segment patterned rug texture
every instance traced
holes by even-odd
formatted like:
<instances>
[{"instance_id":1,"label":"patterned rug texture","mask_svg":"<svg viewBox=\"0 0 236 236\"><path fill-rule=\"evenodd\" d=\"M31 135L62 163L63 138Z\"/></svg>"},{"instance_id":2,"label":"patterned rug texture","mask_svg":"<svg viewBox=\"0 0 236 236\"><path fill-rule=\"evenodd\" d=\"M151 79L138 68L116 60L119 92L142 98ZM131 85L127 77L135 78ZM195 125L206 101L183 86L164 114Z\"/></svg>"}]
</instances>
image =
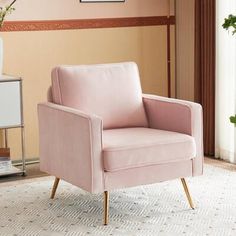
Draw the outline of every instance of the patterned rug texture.
<instances>
[{"instance_id":1,"label":"patterned rug texture","mask_svg":"<svg viewBox=\"0 0 236 236\"><path fill-rule=\"evenodd\" d=\"M191 178L186 179L194 202L196 206L195 210L190 209L180 180L175 180L151 185L113 191L110 194L110 222L108 226L102 226L103 210L103 194L98 194L94 195L87 193L80 189L65 182L60 182L56 196L54 200L49 199L50 192L54 178L52 177L45 177L34 180L28 183L23 181L14 182L8 186L0 184L0 236L82 236L86 235L103 236L174 236L182 235L191 236L236 236L236 172L211 166L212 165L205 165L204 175L199 177Z\"/></svg>"}]
</instances>

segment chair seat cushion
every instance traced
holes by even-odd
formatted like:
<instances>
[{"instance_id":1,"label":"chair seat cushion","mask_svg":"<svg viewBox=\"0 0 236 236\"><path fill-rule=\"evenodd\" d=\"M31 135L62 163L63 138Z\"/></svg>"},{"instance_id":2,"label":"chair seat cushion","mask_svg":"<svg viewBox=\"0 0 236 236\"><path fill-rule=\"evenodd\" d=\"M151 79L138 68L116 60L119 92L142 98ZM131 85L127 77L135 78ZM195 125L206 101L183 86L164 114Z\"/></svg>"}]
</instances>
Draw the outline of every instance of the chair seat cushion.
<instances>
[{"instance_id":1,"label":"chair seat cushion","mask_svg":"<svg viewBox=\"0 0 236 236\"><path fill-rule=\"evenodd\" d=\"M120 129L103 130L103 154L104 170L112 172L124 169L140 167L151 165L163 164L164 163L181 161L185 160L189 160L195 157L196 153L196 145L193 137L184 134L148 128L126 128Z\"/></svg>"}]
</instances>

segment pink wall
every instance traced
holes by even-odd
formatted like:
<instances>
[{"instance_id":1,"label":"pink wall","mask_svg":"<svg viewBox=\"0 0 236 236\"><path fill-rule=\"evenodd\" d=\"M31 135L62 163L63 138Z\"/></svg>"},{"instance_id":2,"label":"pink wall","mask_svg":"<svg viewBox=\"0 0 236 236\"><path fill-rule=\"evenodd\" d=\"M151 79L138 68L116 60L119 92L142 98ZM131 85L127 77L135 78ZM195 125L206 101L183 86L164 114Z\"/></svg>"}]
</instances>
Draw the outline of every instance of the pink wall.
<instances>
[{"instance_id":1,"label":"pink wall","mask_svg":"<svg viewBox=\"0 0 236 236\"><path fill-rule=\"evenodd\" d=\"M12 15L8 16L8 20L43 20L66 19L72 19L105 18L128 17L153 16L157 16L168 15L169 10L173 13L173 7L169 7L169 2L173 6L174 0L126 0L125 3L82 3L78 0L18 0L15 5L16 11L12 13ZM2 0L0 5L11 2L9 0Z\"/></svg>"}]
</instances>

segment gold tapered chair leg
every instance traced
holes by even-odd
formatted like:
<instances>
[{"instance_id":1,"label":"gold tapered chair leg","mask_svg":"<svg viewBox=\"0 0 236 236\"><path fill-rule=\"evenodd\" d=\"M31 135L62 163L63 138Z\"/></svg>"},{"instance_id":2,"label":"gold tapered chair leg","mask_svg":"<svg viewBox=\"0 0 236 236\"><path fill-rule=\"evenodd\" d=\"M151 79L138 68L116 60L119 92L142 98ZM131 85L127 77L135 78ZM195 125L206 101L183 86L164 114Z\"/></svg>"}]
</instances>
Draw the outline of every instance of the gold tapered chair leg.
<instances>
[{"instance_id":1,"label":"gold tapered chair leg","mask_svg":"<svg viewBox=\"0 0 236 236\"><path fill-rule=\"evenodd\" d=\"M184 178L181 178L181 181L186 195L190 206L193 210L194 208L193 201L192 201L188 188L187 184Z\"/></svg>"},{"instance_id":2,"label":"gold tapered chair leg","mask_svg":"<svg viewBox=\"0 0 236 236\"><path fill-rule=\"evenodd\" d=\"M51 194L51 199L54 199L57 188L59 183L60 179L56 177L54 182L53 187Z\"/></svg>"},{"instance_id":3,"label":"gold tapered chair leg","mask_svg":"<svg viewBox=\"0 0 236 236\"><path fill-rule=\"evenodd\" d=\"M107 225L108 224L109 216L109 193L110 192L106 191L104 193L104 225Z\"/></svg>"}]
</instances>

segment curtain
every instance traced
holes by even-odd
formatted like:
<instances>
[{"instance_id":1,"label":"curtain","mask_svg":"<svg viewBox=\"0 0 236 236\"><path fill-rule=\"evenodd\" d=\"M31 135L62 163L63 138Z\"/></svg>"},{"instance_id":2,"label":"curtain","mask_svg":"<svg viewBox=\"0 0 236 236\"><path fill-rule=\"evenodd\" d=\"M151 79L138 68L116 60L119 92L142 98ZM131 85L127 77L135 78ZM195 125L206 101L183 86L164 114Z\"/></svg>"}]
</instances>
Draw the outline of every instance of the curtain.
<instances>
[{"instance_id":1,"label":"curtain","mask_svg":"<svg viewBox=\"0 0 236 236\"><path fill-rule=\"evenodd\" d=\"M225 18L230 14L236 14L236 0L217 0L217 20L216 24L217 46L216 62L217 66L216 73L216 119L215 126L216 132L215 149L216 157L226 160L233 163L236 163L236 128L233 124L229 122L229 117L236 113L236 35L232 36L232 33L228 32L221 27L223 23Z\"/></svg>"},{"instance_id":2,"label":"curtain","mask_svg":"<svg viewBox=\"0 0 236 236\"><path fill-rule=\"evenodd\" d=\"M204 136L204 154L207 156L214 156L215 152L215 24L216 18L215 13L216 13L215 9L216 5L215 0L195 0L195 79L194 90L195 101L202 104L203 110Z\"/></svg>"}]
</instances>

